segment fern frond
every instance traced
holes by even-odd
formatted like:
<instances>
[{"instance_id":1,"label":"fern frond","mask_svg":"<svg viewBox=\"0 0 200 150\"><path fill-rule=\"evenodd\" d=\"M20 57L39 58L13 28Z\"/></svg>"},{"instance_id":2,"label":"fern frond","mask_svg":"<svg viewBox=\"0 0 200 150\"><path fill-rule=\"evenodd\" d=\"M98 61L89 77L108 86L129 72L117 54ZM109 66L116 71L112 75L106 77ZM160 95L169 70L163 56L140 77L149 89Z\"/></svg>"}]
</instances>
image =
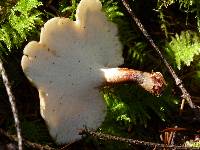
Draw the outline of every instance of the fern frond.
<instances>
[{"instance_id":1,"label":"fern frond","mask_svg":"<svg viewBox=\"0 0 200 150\"><path fill-rule=\"evenodd\" d=\"M122 123L123 125L127 127L134 124L135 125L142 125L147 126L147 122L151 119L151 113L154 112L161 120L165 121L167 117L169 114L169 108L175 105L175 102L173 96L171 96L170 92L160 97L155 97L147 93L140 88L133 85L122 85L112 88L105 88L103 92L104 94L104 98L106 102L108 110L107 112L107 116L106 120L111 120L114 122Z\"/></svg>"},{"instance_id":2,"label":"fern frond","mask_svg":"<svg viewBox=\"0 0 200 150\"><path fill-rule=\"evenodd\" d=\"M179 3L181 9L183 6L184 8L189 9L189 7L193 5L195 0L158 0L157 3L158 9L161 9L163 7L167 8L169 6L177 2Z\"/></svg>"},{"instance_id":3,"label":"fern frond","mask_svg":"<svg viewBox=\"0 0 200 150\"><path fill-rule=\"evenodd\" d=\"M166 8L172 4L175 3L175 0L163 0L165 1L161 0L158 0L157 3L157 7L158 9L162 9L162 7L166 7Z\"/></svg>"},{"instance_id":4,"label":"fern frond","mask_svg":"<svg viewBox=\"0 0 200 150\"><path fill-rule=\"evenodd\" d=\"M10 28L9 24L6 24L3 26L2 27L0 30L0 41L3 41L6 45L9 50L11 47L11 35L8 33L12 33L10 32Z\"/></svg>"},{"instance_id":5,"label":"fern frond","mask_svg":"<svg viewBox=\"0 0 200 150\"><path fill-rule=\"evenodd\" d=\"M22 13L26 16L31 15L30 13L32 9L36 8L41 5L43 4L37 0L27 0L29 1L25 0L20 0L17 4L13 9L14 11L18 11Z\"/></svg>"},{"instance_id":6,"label":"fern frond","mask_svg":"<svg viewBox=\"0 0 200 150\"><path fill-rule=\"evenodd\" d=\"M136 42L135 45L128 50L128 56L127 60L129 63L130 64L135 67L138 66L138 67L142 65L143 64L145 60L144 60L146 55L145 50L145 49L147 46L148 45L144 42Z\"/></svg>"},{"instance_id":7,"label":"fern frond","mask_svg":"<svg viewBox=\"0 0 200 150\"><path fill-rule=\"evenodd\" d=\"M14 47L18 47L17 48L26 40L27 36L31 34L36 28L36 24L41 24L42 21L40 17L40 12L34 9L41 5L42 3L37 0L19 0L17 4L11 9L10 14L8 17L1 26L0 31L0 41L4 43L8 49L9 50L10 50Z\"/></svg>"},{"instance_id":8,"label":"fern frond","mask_svg":"<svg viewBox=\"0 0 200 150\"><path fill-rule=\"evenodd\" d=\"M70 14L69 17L70 19L75 20L76 9L80 0L71 0L71 5L68 5L69 1L68 3L64 0L62 1L60 1L59 4L59 10L62 14L65 13L69 13Z\"/></svg>"},{"instance_id":9,"label":"fern frond","mask_svg":"<svg viewBox=\"0 0 200 150\"><path fill-rule=\"evenodd\" d=\"M9 14L10 9L16 4L16 1L10 0L12 1L8 0L1 0L0 3L0 25L3 21L4 23L5 17L6 19Z\"/></svg>"},{"instance_id":10,"label":"fern frond","mask_svg":"<svg viewBox=\"0 0 200 150\"><path fill-rule=\"evenodd\" d=\"M106 0L102 0L103 8L106 14L109 19L109 20L114 21L116 18L124 16L123 12L121 11L118 5L118 2L114 2L113 0L108 1Z\"/></svg>"},{"instance_id":11,"label":"fern frond","mask_svg":"<svg viewBox=\"0 0 200 150\"><path fill-rule=\"evenodd\" d=\"M191 8L191 7L195 7L197 8L197 6L195 6L195 1L197 1L199 0L158 0L157 3L157 8L156 8L159 14L158 17L160 18L160 22L161 26L160 24L162 31L166 32L165 33L165 35L168 39L168 30L170 27L168 20L167 22L167 17L164 12L163 10L176 3L177 4L179 5L180 10L183 10L188 16L188 13L193 11ZM185 20L185 24L187 24L187 19L188 19L186 16ZM197 18L198 16L198 11L197 12ZM198 9L195 10L195 11L198 10ZM198 3L200 2L196 2Z\"/></svg>"},{"instance_id":12,"label":"fern frond","mask_svg":"<svg viewBox=\"0 0 200 150\"><path fill-rule=\"evenodd\" d=\"M188 8L194 4L194 0L178 0L180 4L180 7L185 7L183 8L190 9Z\"/></svg>"},{"instance_id":13,"label":"fern frond","mask_svg":"<svg viewBox=\"0 0 200 150\"><path fill-rule=\"evenodd\" d=\"M182 31L180 35L176 34L174 38L173 36L171 42L169 42L166 46L166 50L168 54L171 58L173 60L174 58L175 62L175 66L180 70L184 65L189 66L190 66L191 61L192 62L195 55L199 55L200 53L200 40L198 36L195 32L189 31L184 31L183 33Z\"/></svg>"}]
</instances>

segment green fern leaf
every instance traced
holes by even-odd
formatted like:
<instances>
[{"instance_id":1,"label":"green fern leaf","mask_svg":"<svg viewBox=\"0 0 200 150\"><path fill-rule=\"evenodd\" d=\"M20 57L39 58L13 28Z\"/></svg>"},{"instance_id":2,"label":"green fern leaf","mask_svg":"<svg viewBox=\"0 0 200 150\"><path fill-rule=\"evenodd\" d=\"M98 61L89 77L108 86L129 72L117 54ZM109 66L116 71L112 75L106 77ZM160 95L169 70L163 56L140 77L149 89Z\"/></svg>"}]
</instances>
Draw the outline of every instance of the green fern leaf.
<instances>
[{"instance_id":1,"label":"green fern leaf","mask_svg":"<svg viewBox=\"0 0 200 150\"><path fill-rule=\"evenodd\" d=\"M181 34L180 35L176 34L174 38L173 36L171 42L168 43L166 47L166 50L170 57L175 60L175 66L180 70L182 66L187 65L185 66L190 66L191 62L192 62L195 55L199 55L200 53L200 40L197 34L191 31L184 31L186 32L181 32Z\"/></svg>"},{"instance_id":2,"label":"green fern leaf","mask_svg":"<svg viewBox=\"0 0 200 150\"><path fill-rule=\"evenodd\" d=\"M17 4L11 9L10 14L8 17L1 26L0 31L0 41L4 43L8 49L9 50L10 50L14 47L18 47L17 48L26 40L27 36L31 34L31 32L35 30L36 28L36 24L41 24L42 20L41 21L40 15L41 13L33 9L41 5L42 3L37 0L19 0Z\"/></svg>"},{"instance_id":3,"label":"green fern leaf","mask_svg":"<svg viewBox=\"0 0 200 150\"><path fill-rule=\"evenodd\" d=\"M37 1L39 0L27 0L29 1L25 0L20 0L14 8L13 10L15 11L19 11L20 12L24 14L22 15L28 16L26 15L30 15L30 11L34 8L36 8L41 5L43 4L40 2Z\"/></svg>"},{"instance_id":4,"label":"green fern leaf","mask_svg":"<svg viewBox=\"0 0 200 150\"><path fill-rule=\"evenodd\" d=\"M101 1L103 5L103 8L106 14L109 19L109 20L113 21L117 18L123 16L124 16L123 12L121 11L118 5L118 2L114 2L113 0L110 1L104 0Z\"/></svg>"},{"instance_id":5,"label":"green fern leaf","mask_svg":"<svg viewBox=\"0 0 200 150\"><path fill-rule=\"evenodd\" d=\"M122 123L123 124L127 127L134 124L135 125L140 125L147 126L147 122L151 119L151 113L149 112L154 112L164 122L169 114L169 108L175 105L175 101L173 100L176 99L172 97L170 92L160 97L155 97L148 93L147 93L142 89L136 86L132 85L128 85L123 85L117 86L113 88L104 88L103 91L104 98L107 105L107 115L105 123L108 121L109 122L113 121L114 122ZM107 125L106 128L110 128Z\"/></svg>"},{"instance_id":6,"label":"green fern leaf","mask_svg":"<svg viewBox=\"0 0 200 150\"><path fill-rule=\"evenodd\" d=\"M0 40L4 42L10 50L11 46L11 40L9 32L10 33L9 27L10 29L9 25L4 25L0 30Z\"/></svg>"}]
</instances>

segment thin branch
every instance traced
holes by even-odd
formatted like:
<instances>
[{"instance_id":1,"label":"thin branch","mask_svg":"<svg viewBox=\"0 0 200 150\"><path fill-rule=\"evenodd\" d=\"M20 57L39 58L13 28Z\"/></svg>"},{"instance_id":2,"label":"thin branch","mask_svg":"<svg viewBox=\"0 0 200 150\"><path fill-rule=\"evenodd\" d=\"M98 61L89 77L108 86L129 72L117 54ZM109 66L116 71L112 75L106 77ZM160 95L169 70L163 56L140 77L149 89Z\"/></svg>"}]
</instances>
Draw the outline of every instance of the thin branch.
<instances>
[{"instance_id":1,"label":"thin branch","mask_svg":"<svg viewBox=\"0 0 200 150\"><path fill-rule=\"evenodd\" d=\"M17 132L18 142L18 146L19 150L22 150L22 139L21 132L20 123L18 117L18 112L16 107L15 98L13 94L11 89L11 85L10 83L4 67L3 64L2 60L0 58L0 70L3 81L4 84L9 98L9 102L10 102L13 115L15 124L15 127Z\"/></svg>"},{"instance_id":2,"label":"thin branch","mask_svg":"<svg viewBox=\"0 0 200 150\"><path fill-rule=\"evenodd\" d=\"M91 136L97 138L101 140L108 141L108 140L112 141L116 141L125 143L133 145L138 145L147 147L151 147L157 149L161 149L163 150L163 148L169 149L190 150L197 149L195 148L182 146L168 145L156 143L143 141L130 139L129 138L125 138L111 135L98 132L93 131L86 129L82 129L79 134L82 135L86 135Z\"/></svg>"},{"instance_id":3,"label":"thin branch","mask_svg":"<svg viewBox=\"0 0 200 150\"><path fill-rule=\"evenodd\" d=\"M55 150L55 149L50 147L46 145L45 146L35 143L33 143L24 139L22 139L24 144L25 145L30 148L36 150ZM18 138L14 135L12 135L0 128L0 135L2 135L6 137L10 140L16 142L18 141Z\"/></svg>"},{"instance_id":4,"label":"thin branch","mask_svg":"<svg viewBox=\"0 0 200 150\"><path fill-rule=\"evenodd\" d=\"M177 76L175 72L164 57L158 47L154 42L150 35L148 33L145 29L141 22L140 21L136 16L133 11L130 7L130 6L127 2L127 0L121 0L123 4L131 16L132 18L135 22L145 37L149 42L151 45L156 51L159 55L162 60L170 73L174 79L176 84L180 89L182 93L182 98L186 100L187 100L187 101L189 105L193 110L194 111L197 118L200 119L200 115L199 108L192 103L194 102L192 102L190 94L188 93L183 84L181 78L180 80L178 76Z\"/></svg>"}]
</instances>

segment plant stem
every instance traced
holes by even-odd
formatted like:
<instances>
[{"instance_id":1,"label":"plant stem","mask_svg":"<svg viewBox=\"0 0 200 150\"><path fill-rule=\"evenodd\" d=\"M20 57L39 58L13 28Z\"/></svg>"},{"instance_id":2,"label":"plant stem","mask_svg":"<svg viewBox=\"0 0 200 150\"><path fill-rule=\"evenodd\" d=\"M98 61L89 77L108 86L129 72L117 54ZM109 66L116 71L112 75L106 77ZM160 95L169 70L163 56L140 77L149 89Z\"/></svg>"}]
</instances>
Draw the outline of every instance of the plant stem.
<instances>
[{"instance_id":1,"label":"plant stem","mask_svg":"<svg viewBox=\"0 0 200 150\"><path fill-rule=\"evenodd\" d=\"M17 130L18 144L18 149L21 150L22 150L22 139L21 132L20 123L18 117L18 112L17 110L15 101L16 101L11 89L12 89L11 84L9 81L9 80L4 67L3 64L2 60L0 58L0 70L3 81L4 84L9 98L9 102L10 102L13 115L15 124L16 132Z\"/></svg>"}]
</instances>

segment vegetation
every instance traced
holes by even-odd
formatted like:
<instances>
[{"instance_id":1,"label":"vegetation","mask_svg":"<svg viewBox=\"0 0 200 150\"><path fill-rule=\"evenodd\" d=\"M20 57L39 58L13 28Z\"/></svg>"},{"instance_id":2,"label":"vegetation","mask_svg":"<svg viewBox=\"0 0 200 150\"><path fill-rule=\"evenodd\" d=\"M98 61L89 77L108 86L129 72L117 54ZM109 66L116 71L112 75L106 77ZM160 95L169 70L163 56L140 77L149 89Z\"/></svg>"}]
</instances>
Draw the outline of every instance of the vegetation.
<instances>
[{"instance_id":1,"label":"vegetation","mask_svg":"<svg viewBox=\"0 0 200 150\"><path fill-rule=\"evenodd\" d=\"M182 33L181 31L180 37L177 33L174 38L173 36L172 39L169 43L167 43L166 47L166 51L170 56L172 61L175 60L175 61L174 65L180 70L185 65L190 66L190 65L194 58L194 56L199 55L200 51L200 43L198 33L197 33L190 31L183 31Z\"/></svg>"},{"instance_id":2,"label":"vegetation","mask_svg":"<svg viewBox=\"0 0 200 150\"><path fill-rule=\"evenodd\" d=\"M35 9L35 10L32 9L36 8L43 3L36 1L38 0L30 0L28 4L27 1L23 0L19 0L16 5L10 9L9 14L7 14L7 18L1 18L5 20L2 21L0 33L1 49L6 49L3 46L3 44L7 46L6 47L9 51L10 50L13 48L19 48L24 41L26 40L27 36L32 34L32 33L36 31L36 25L38 25L42 23L41 21L42 21L40 17L39 16L41 13Z\"/></svg>"},{"instance_id":3,"label":"vegetation","mask_svg":"<svg viewBox=\"0 0 200 150\"><path fill-rule=\"evenodd\" d=\"M160 142L158 131L164 128L171 127L175 124L190 128L197 128L192 124L183 124L182 120L175 121L178 113L181 100L180 94L173 82L164 65L152 49L144 39L136 25L131 21L130 17L120 1L114 0L101 0L105 12L109 20L115 22L118 26L120 39L124 47L123 54L125 62L122 66L147 71L158 71L162 72L168 84L162 96L156 97L147 93L139 87L129 84L110 86L112 87L105 86L102 90L108 109L108 113L105 121L98 131L102 132L132 138L136 138L151 141ZM135 10L138 17L158 44L167 59L181 78L191 94L195 99L196 104L200 104L200 97L199 93L200 87L200 39L199 35L200 29L200 1L196 0L162 0L152 1L146 0L144 1L136 0L130 2L131 7ZM12 63L19 68L19 64L24 46L29 41L34 38L38 39L41 26L50 18L54 16L64 16L75 20L75 13L79 0L59 0L61 1L51 0L42 1L36 0L4 0L0 2L0 56L7 64ZM21 113L19 118L23 118L23 133L30 141L55 146L51 139L45 140L49 136L39 115L32 112L26 116ZM13 131L12 127L12 122L5 117L4 113L0 111L0 127ZM22 73L10 75L13 79L13 86L19 88L24 82L24 77ZM0 79L0 105L8 105L5 101L7 98L2 81ZM112 148L103 142L86 138L84 142L105 148L110 149ZM20 96L25 97L27 103L29 102L29 98L35 94L37 98L37 92L29 93L23 93L23 86ZM27 105L22 103L19 98L18 102L23 112L27 109ZM190 116L191 112L187 108L184 112L184 116ZM15 68L8 67L10 73L14 72ZM41 137L37 132L41 132Z\"/></svg>"}]
</instances>

